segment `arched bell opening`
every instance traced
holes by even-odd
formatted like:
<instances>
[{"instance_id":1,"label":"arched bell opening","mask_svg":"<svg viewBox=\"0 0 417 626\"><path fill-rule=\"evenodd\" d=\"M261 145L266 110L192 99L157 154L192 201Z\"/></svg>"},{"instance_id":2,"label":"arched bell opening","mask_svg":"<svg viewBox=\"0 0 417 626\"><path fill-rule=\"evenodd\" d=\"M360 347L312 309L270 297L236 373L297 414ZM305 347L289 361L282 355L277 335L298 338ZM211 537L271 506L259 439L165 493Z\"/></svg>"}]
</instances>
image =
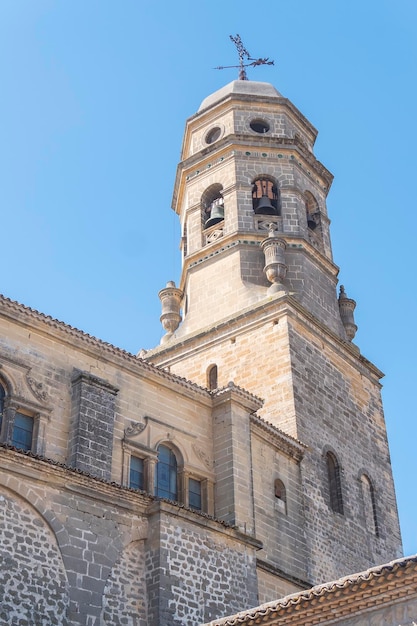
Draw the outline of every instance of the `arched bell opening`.
<instances>
[{"instance_id":1,"label":"arched bell opening","mask_svg":"<svg viewBox=\"0 0 417 626\"><path fill-rule=\"evenodd\" d=\"M273 215L280 216L280 200L278 187L275 181L271 178L263 176L253 180L252 195L252 204L254 213L258 215Z\"/></svg>"},{"instance_id":2,"label":"arched bell opening","mask_svg":"<svg viewBox=\"0 0 417 626\"><path fill-rule=\"evenodd\" d=\"M219 184L214 184L207 189L204 193L201 200L202 208L203 224L204 230L224 220L224 210L223 187Z\"/></svg>"},{"instance_id":3,"label":"arched bell opening","mask_svg":"<svg viewBox=\"0 0 417 626\"><path fill-rule=\"evenodd\" d=\"M310 230L314 231L317 229L321 230L321 219L319 207L318 203L314 196L307 190L304 195L305 199L306 214L307 220L307 225Z\"/></svg>"},{"instance_id":4,"label":"arched bell opening","mask_svg":"<svg viewBox=\"0 0 417 626\"><path fill-rule=\"evenodd\" d=\"M310 242L315 247L322 252L324 252L323 235L322 222L320 210L318 202L311 192L307 191L304 194L305 207L307 224L307 236Z\"/></svg>"}]
</instances>

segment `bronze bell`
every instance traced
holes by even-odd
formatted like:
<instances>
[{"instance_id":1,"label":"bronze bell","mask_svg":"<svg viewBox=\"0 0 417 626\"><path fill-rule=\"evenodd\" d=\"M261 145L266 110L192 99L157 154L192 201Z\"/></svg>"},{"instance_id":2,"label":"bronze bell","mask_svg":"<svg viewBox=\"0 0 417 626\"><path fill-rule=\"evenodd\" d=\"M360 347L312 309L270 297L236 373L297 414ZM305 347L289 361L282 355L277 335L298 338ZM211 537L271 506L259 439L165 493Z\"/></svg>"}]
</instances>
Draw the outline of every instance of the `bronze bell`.
<instances>
[{"instance_id":1,"label":"bronze bell","mask_svg":"<svg viewBox=\"0 0 417 626\"><path fill-rule=\"evenodd\" d=\"M260 199L258 204L255 209L255 214L270 215L277 215L277 209L273 205L270 198L266 195L262 195Z\"/></svg>"},{"instance_id":2,"label":"bronze bell","mask_svg":"<svg viewBox=\"0 0 417 626\"><path fill-rule=\"evenodd\" d=\"M310 229L313 230L317 227L317 223L315 218L313 214L308 213L307 216L307 224Z\"/></svg>"},{"instance_id":3,"label":"bronze bell","mask_svg":"<svg viewBox=\"0 0 417 626\"><path fill-rule=\"evenodd\" d=\"M219 222L224 220L224 204L218 204L218 200L212 203L211 208L210 214L209 218L205 221L205 228L208 228Z\"/></svg>"}]
</instances>

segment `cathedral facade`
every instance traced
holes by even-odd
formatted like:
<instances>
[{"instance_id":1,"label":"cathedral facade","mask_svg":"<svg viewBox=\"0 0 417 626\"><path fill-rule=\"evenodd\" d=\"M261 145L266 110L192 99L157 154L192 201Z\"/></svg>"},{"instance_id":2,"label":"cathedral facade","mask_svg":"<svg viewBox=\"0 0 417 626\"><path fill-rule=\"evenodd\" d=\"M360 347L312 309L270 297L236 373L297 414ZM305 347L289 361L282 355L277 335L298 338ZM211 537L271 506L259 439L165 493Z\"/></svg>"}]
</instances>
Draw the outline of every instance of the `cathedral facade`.
<instances>
[{"instance_id":1,"label":"cathedral facade","mask_svg":"<svg viewBox=\"0 0 417 626\"><path fill-rule=\"evenodd\" d=\"M4 297L0 298L0 497L1 509L0 624L95 626L109 624L172 626L218 623L262 623L253 607L274 604L271 619L293 604L275 603L284 596L307 600L334 595L326 583L376 566L401 556L401 540L380 391L381 372L361 354L355 343L354 302L342 288L336 292L338 268L333 262L326 199L333 177L313 154L317 131L299 111L270 84L236 80L204 100L198 112L187 121L172 203L181 223L182 276L179 286L170 281L160 292L165 337L157 348L135 356ZM410 574L415 562L380 571ZM244 611L245 618L226 621L225 616ZM350 591L363 580L349 578Z\"/></svg>"}]
</instances>

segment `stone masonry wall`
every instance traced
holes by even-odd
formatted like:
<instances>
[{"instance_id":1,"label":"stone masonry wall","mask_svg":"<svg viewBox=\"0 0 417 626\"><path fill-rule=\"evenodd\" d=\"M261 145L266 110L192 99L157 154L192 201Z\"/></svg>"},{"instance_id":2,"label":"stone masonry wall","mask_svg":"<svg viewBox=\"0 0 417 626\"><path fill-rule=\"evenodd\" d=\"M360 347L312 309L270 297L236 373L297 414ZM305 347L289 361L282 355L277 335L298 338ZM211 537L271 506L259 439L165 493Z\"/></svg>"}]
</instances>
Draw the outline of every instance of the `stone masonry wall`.
<instances>
[{"instance_id":1,"label":"stone masonry wall","mask_svg":"<svg viewBox=\"0 0 417 626\"><path fill-rule=\"evenodd\" d=\"M207 525L193 525L185 519L158 512L153 516L148 544L148 554L154 554L155 559L148 567L148 580L153 582L154 602L150 595L149 626L193 626L258 604L257 592L256 563L255 550L243 545L231 536L220 535ZM162 593L155 594L157 584ZM155 602L159 597L159 605Z\"/></svg>"},{"instance_id":2,"label":"stone masonry wall","mask_svg":"<svg viewBox=\"0 0 417 626\"><path fill-rule=\"evenodd\" d=\"M265 399L265 405L257 413L289 434L299 439L309 447L301 464L301 479L303 484L304 511L308 522L304 529L308 541L307 548L312 558L306 578L313 584L333 579L350 572L360 571L374 564L388 561L400 555L401 545L395 497L378 380L361 358L339 344L308 320L303 324L301 314L295 311L291 317L276 309L276 320L271 316L272 305L261 309L222 328L215 329L197 344L180 346L176 355L174 349L158 362L171 367L171 371L206 384L207 369L212 363L218 366L218 387L226 385L230 380ZM334 513L329 506L328 481L324 455L326 444L334 451L341 465L345 515ZM367 529L360 474L366 473L374 486L380 536ZM260 503L257 509L256 529L267 528L274 520ZM265 464L254 459L253 470L254 484L259 484L258 472L263 477ZM272 532L268 536L269 554L273 555L272 536L279 544L280 538ZM284 550L275 548L276 558L282 559Z\"/></svg>"},{"instance_id":3,"label":"stone masonry wall","mask_svg":"<svg viewBox=\"0 0 417 626\"><path fill-rule=\"evenodd\" d=\"M302 463L307 535L310 555L310 577L315 583L339 577L354 571L360 571L378 563L386 562L401 555L401 543L394 488L378 381L366 375L366 371L312 335L307 335L301 326L294 322L290 326L291 357L298 436L309 448ZM331 509L325 453L329 449L336 455L341 471L341 483L344 511L343 515ZM366 526L366 514L360 477L364 472L373 483L379 534Z\"/></svg>"},{"instance_id":4,"label":"stone masonry wall","mask_svg":"<svg viewBox=\"0 0 417 626\"><path fill-rule=\"evenodd\" d=\"M2 553L0 564L0 576L5 585L5 596L0 610L8 616L0 623L24 626L49 626L53 624L65 626L99 626L118 623L128 626L146 626L146 598L144 594L143 551L140 546L147 533L147 523L143 513L147 503L144 497L43 462L0 448L0 500L3 521L0 530L0 549ZM123 584L124 594L114 592ZM120 615L120 622L114 620L115 615Z\"/></svg>"},{"instance_id":5,"label":"stone masonry wall","mask_svg":"<svg viewBox=\"0 0 417 626\"><path fill-rule=\"evenodd\" d=\"M307 552L304 520L303 497L299 464L293 459L269 444L266 438L261 438L255 434L252 438L253 480L256 536L263 544L263 549L257 553L257 558L262 560L293 577L308 582L307 563ZM285 487L285 501L276 499L274 489L274 484L277 479L282 481ZM266 598L266 592L263 593L264 602L273 600L280 595L273 595Z\"/></svg>"},{"instance_id":6,"label":"stone masonry wall","mask_svg":"<svg viewBox=\"0 0 417 626\"><path fill-rule=\"evenodd\" d=\"M101 478L110 479L112 466L113 433L115 414L115 396L118 390L107 382L95 376L81 372L76 372L73 380L72 393L73 404L72 419L72 430L69 441L69 462L74 467Z\"/></svg>"},{"instance_id":7,"label":"stone masonry wall","mask_svg":"<svg viewBox=\"0 0 417 626\"><path fill-rule=\"evenodd\" d=\"M65 626L69 597L69 587L64 565L55 537L48 526L30 504L6 489L0 489L0 518L1 522L0 543L0 623L14 626Z\"/></svg>"},{"instance_id":8,"label":"stone masonry wall","mask_svg":"<svg viewBox=\"0 0 417 626\"><path fill-rule=\"evenodd\" d=\"M102 625L111 626L118 624L128 626L148 626L147 615L147 594L145 576L145 561L146 557L144 541L135 541L127 546L114 565L108 578L104 589L101 621Z\"/></svg>"}]
</instances>

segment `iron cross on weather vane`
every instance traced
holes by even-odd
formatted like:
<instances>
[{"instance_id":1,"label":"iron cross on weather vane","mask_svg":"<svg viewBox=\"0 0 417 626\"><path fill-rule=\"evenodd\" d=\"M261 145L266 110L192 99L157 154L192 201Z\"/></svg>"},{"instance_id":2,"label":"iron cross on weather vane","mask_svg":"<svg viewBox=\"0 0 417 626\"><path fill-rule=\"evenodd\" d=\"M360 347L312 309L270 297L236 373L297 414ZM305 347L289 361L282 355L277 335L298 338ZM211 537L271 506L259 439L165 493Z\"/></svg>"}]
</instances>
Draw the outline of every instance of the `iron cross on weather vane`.
<instances>
[{"instance_id":1,"label":"iron cross on weather vane","mask_svg":"<svg viewBox=\"0 0 417 626\"><path fill-rule=\"evenodd\" d=\"M248 80L245 67L255 67L261 65L274 65L274 60L270 61L269 58L260 58L256 59L251 57L249 53L243 45L241 38L239 34L237 34L236 37L230 36L231 41L235 44L239 57L239 65L231 66L219 66L213 69L223 70L221 69L239 68L239 80ZM245 59L250 62L245 63Z\"/></svg>"}]
</instances>

